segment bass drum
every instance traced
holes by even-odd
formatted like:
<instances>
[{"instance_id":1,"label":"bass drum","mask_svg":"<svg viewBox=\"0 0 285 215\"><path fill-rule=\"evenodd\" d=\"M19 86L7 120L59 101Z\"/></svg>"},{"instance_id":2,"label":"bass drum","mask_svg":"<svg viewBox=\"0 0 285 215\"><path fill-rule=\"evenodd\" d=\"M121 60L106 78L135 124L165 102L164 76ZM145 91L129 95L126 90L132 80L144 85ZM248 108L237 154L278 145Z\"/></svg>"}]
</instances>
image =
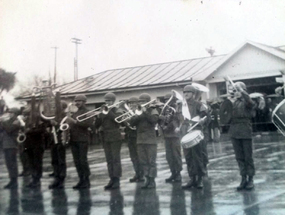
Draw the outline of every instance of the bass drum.
<instances>
[{"instance_id":1,"label":"bass drum","mask_svg":"<svg viewBox=\"0 0 285 215\"><path fill-rule=\"evenodd\" d=\"M233 104L232 103L229 99L225 99L222 103L220 107L220 114L219 112L220 117L220 121L221 125L225 125L229 124L232 117Z\"/></svg>"},{"instance_id":2,"label":"bass drum","mask_svg":"<svg viewBox=\"0 0 285 215\"><path fill-rule=\"evenodd\" d=\"M182 147L185 148L190 148L196 145L201 142L204 138L204 137L203 133L199 130L194 130L192 131L191 131L182 137L181 142Z\"/></svg>"},{"instance_id":3,"label":"bass drum","mask_svg":"<svg viewBox=\"0 0 285 215\"><path fill-rule=\"evenodd\" d=\"M278 129L282 134L284 137L285 135L285 99L279 103L276 107L272 113L272 121L273 123Z\"/></svg>"}]
</instances>

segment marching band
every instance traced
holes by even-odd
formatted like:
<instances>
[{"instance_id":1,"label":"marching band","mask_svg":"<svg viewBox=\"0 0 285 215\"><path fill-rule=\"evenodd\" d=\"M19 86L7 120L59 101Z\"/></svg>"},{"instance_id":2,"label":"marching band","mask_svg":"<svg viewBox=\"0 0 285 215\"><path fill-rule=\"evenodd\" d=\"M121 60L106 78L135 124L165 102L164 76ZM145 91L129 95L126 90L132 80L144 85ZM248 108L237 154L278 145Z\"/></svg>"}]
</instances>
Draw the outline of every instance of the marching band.
<instances>
[{"instance_id":1,"label":"marching band","mask_svg":"<svg viewBox=\"0 0 285 215\"><path fill-rule=\"evenodd\" d=\"M88 150L88 128L93 126L101 132L108 172L110 180L103 188L107 190L119 188L122 174L121 156L122 138L120 126L124 126L128 142L129 151L135 174L129 181L134 182L144 182L141 189L152 189L156 187L157 167L157 145L155 128L158 123L162 131L165 145L166 159L171 173L170 177L165 179L166 183L182 182L181 172L182 168L182 157L181 148L183 149L188 171L189 181L181 187L187 189L194 187L198 189L203 189L203 177L207 175L207 166L208 162L207 144L211 136L220 136L215 129L211 132L211 107L201 101L201 94L208 90L203 86L194 83L183 88L183 96L173 90L164 96L165 104L152 99L149 94L143 93L138 97L132 97L126 101L116 102L116 95L111 92L104 95L105 105L90 111L86 107L87 97L83 94L75 96L74 101L77 111L72 114L70 108L72 104L61 100L59 91L54 98L55 108L53 117L45 110L40 110L39 104L36 108L36 97L32 96L31 106L25 108L22 113L16 108L10 108L8 112L0 117L0 128L3 135L3 146L7 168L9 173L10 181L4 188L9 189L17 187L18 168L17 163L17 149L19 144L23 150L19 153L27 155L22 160L24 175L32 174L32 179L27 188L35 188L41 185L44 147L43 133L49 129L53 136L51 152L54 181L49 185L50 189L63 189L66 176L66 145L70 146L79 181L72 189L90 189L90 171L87 154ZM255 173L252 144L251 114L254 104L247 92L244 82L231 83L235 92L235 100L232 104L230 124L230 134L242 181L236 190L250 190L254 188L253 177ZM29 170L25 167L29 165Z\"/></svg>"}]
</instances>

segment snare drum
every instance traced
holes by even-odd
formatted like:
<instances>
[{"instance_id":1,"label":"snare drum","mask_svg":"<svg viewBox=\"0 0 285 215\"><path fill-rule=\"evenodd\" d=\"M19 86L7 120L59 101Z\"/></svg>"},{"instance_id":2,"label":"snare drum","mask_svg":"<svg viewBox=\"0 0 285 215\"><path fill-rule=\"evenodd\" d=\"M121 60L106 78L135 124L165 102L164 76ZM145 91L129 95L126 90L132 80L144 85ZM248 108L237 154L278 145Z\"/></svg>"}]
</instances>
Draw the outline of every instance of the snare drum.
<instances>
[{"instance_id":1,"label":"snare drum","mask_svg":"<svg viewBox=\"0 0 285 215\"><path fill-rule=\"evenodd\" d=\"M198 144L199 142L200 144L200 141L204 139L204 137L203 133L199 130L193 130L191 131L184 136L183 136L181 140L181 144L183 148L190 148Z\"/></svg>"},{"instance_id":2,"label":"snare drum","mask_svg":"<svg viewBox=\"0 0 285 215\"><path fill-rule=\"evenodd\" d=\"M272 114L272 121L273 123L278 129L282 134L284 137L285 135L285 99L279 103L274 110Z\"/></svg>"}]
</instances>

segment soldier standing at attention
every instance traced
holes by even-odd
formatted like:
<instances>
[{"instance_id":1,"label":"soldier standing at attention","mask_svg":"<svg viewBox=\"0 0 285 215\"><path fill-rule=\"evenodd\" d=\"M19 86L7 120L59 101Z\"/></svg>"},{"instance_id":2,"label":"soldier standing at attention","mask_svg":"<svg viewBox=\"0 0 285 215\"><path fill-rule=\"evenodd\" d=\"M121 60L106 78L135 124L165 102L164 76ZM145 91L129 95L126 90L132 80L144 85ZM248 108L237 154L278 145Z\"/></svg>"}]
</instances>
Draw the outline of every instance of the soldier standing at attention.
<instances>
[{"instance_id":1,"label":"soldier standing at attention","mask_svg":"<svg viewBox=\"0 0 285 215\"><path fill-rule=\"evenodd\" d=\"M141 108L141 112L132 117L130 122L131 126L136 126L137 130L137 143L139 159L140 163L142 166L144 175L146 179L145 183L142 187L142 189L146 189L155 188L156 186L155 182L155 178L157 175L156 156L157 158L157 147L155 127L158 121L158 112L155 106L149 105L146 107L142 107L142 105L150 101L151 99L150 95L146 93L142 93L139 97L139 102Z\"/></svg>"},{"instance_id":2,"label":"soldier standing at attention","mask_svg":"<svg viewBox=\"0 0 285 215\"><path fill-rule=\"evenodd\" d=\"M78 109L72 116L67 118L66 122L70 125L70 144L73 157L75 165L79 178L79 182L72 189L79 189L90 188L90 182L89 178L90 174L90 169L89 167L87 154L88 152L88 134L89 136L88 128L92 126L92 118L79 122L76 118L84 113L89 112L85 105L87 100L86 95L77 95L74 100L76 105Z\"/></svg>"},{"instance_id":3,"label":"soldier standing at attention","mask_svg":"<svg viewBox=\"0 0 285 215\"><path fill-rule=\"evenodd\" d=\"M239 168L241 177L242 177L240 185L237 188L237 190L245 189L250 190L254 188L253 179L254 174L255 176L255 168L253 159L252 138L251 113L254 103L251 99L246 91L246 85L242 82L236 82L235 85L237 92L235 92L235 97L236 99L233 104L232 117L229 133L230 133L235 155Z\"/></svg>"}]
</instances>

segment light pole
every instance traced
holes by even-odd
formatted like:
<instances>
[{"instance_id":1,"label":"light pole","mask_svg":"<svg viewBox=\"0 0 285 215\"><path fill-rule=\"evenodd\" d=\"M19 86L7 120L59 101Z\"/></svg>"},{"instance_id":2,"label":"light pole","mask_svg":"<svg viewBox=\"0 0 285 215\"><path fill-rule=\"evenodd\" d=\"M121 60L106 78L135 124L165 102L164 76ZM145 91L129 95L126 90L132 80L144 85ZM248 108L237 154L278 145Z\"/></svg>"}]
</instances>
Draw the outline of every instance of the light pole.
<instances>
[{"instance_id":1,"label":"light pole","mask_svg":"<svg viewBox=\"0 0 285 215\"><path fill-rule=\"evenodd\" d=\"M56 84L56 78L57 74L56 69L56 63L57 51L58 47L50 47L55 50L55 54L54 67L54 84Z\"/></svg>"},{"instance_id":2,"label":"light pole","mask_svg":"<svg viewBox=\"0 0 285 215\"><path fill-rule=\"evenodd\" d=\"M70 42L75 43L76 49L76 56L74 60L74 80L78 80L78 48L77 46L79 43L80 45L82 40L77 38L72 38L72 41Z\"/></svg>"}]
</instances>

